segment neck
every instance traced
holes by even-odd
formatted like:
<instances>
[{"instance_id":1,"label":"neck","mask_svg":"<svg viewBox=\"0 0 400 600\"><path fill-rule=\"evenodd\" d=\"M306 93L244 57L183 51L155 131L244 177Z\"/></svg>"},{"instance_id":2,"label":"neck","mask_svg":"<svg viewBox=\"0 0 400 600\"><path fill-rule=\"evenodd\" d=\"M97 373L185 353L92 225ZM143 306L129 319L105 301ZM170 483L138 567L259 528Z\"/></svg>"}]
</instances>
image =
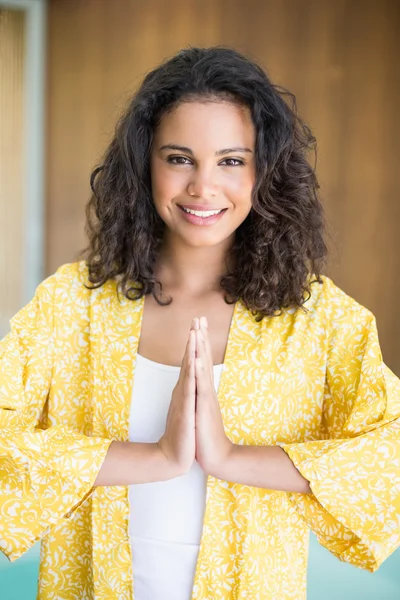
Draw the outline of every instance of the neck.
<instances>
[{"instance_id":1,"label":"neck","mask_svg":"<svg viewBox=\"0 0 400 600\"><path fill-rule=\"evenodd\" d=\"M182 294L190 296L201 296L208 293L221 292L220 281L221 277L228 272L227 255L232 240L225 240L220 244L207 247L198 247L188 246L179 241L170 242L164 240L159 253L156 266L156 277L163 285L163 293L167 294L174 291L178 291Z\"/></svg>"}]
</instances>

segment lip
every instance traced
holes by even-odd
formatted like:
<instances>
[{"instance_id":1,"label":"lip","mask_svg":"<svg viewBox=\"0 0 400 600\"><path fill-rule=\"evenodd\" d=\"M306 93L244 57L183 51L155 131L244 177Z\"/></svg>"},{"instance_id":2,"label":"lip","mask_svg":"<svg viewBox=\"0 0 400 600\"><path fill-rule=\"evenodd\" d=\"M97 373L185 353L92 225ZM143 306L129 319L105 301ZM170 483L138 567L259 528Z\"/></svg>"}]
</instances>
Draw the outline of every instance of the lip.
<instances>
[{"instance_id":1,"label":"lip","mask_svg":"<svg viewBox=\"0 0 400 600\"><path fill-rule=\"evenodd\" d=\"M195 225L204 226L208 226L212 225L221 219L227 211L227 209L214 209L223 211L219 213L208 217L201 217L190 213L186 213L183 209L182 206L178 205L180 213L185 220L190 223Z\"/></svg>"},{"instance_id":2,"label":"lip","mask_svg":"<svg viewBox=\"0 0 400 600\"><path fill-rule=\"evenodd\" d=\"M204 211L219 210L223 210L223 207L212 207L204 205L178 205L178 206L192 210Z\"/></svg>"}]
</instances>

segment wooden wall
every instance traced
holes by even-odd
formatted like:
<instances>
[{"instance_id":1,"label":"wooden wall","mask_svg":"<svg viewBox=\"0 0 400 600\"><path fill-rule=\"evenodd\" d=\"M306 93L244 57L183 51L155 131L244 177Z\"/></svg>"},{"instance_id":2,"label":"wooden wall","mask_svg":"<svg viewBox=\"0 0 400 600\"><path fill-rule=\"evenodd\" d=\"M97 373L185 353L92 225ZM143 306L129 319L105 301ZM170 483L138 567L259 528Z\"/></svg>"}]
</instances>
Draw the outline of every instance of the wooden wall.
<instances>
[{"instance_id":1,"label":"wooden wall","mask_svg":"<svg viewBox=\"0 0 400 600\"><path fill-rule=\"evenodd\" d=\"M161 0L49 0L47 194L47 269L49 274L62 263L73 260L84 244L84 206L89 196L89 174L108 142L118 115L145 73L183 46L225 44L246 52L262 63L273 80L295 93L300 113L311 126L318 140L318 171L323 200L340 251L331 255L328 275L349 294L375 313L385 360L395 372L400 373L400 321L398 315L400 292L400 182L398 178L400 147L400 126L398 114L400 87L398 61L400 57L400 2L396 0L245 0L189 0L177 3Z\"/></svg>"},{"instance_id":2,"label":"wooden wall","mask_svg":"<svg viewBox=\"0 0 400 600\"><path fill-rule=\"evenodd\" d=\"M24 272L24 221L23 217L24 205L24 172L25 144L24 133L25 53L26 36L25 23L25 13L21 10L11 10L0 7L0 338L9 331L9 318L21 307L22 287Z\"/></svg>"}]
</instances>

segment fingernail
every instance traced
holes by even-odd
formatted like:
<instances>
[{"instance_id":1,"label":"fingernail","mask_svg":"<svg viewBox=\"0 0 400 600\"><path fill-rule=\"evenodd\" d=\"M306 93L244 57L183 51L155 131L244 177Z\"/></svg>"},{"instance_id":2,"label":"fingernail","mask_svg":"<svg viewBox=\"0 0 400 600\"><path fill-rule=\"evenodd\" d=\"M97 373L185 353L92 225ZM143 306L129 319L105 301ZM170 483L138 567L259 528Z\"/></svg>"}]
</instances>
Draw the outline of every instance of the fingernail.
<instances>
[{"instance_id":1,"label":"fingernail","mask_svg":"<svg viewBox=\"0 0 400 600\"><path fill-rule=\"evenodd\" d=\"M201 325L203 328L207 328L208 326L207 320L204 316L200 318Z\"/></svg>"}]
</instances>

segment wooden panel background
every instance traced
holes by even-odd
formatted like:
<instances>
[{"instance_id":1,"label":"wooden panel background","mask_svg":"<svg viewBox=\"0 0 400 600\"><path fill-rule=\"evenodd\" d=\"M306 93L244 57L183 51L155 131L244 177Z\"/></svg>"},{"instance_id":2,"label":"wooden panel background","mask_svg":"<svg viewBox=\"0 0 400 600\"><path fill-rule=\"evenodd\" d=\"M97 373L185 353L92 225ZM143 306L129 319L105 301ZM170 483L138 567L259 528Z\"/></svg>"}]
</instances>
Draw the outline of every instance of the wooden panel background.
<instances>
[{"instance_id":1,"label":"wooden panel background","mask_svg":"<svg viewBox=\"0 0 400 600\"><path fill-rule=\"evenodd\" d=\"M262 63L273 80L295 93L300 113L311 126L318 140L318 170L322 196L340 253L332 252L327 273L348 293L376 314L385 362L400 375L400 323L398 316L400 289L400 213L398 169L400 150L400 125L399 121L400 89L398 61L400 57L400 2L396 0L245 0L187 0L181 3L157 0L49 0L47 194L47 269L49 274L62 263L73 259L84 244L84 206L89 196L89 174L109 140L117 117L145 73L180 48L189 45L227 44L247 53Z\"/></svg>"},{"instance_id":2,"label":"wooden panel background","mask_svg":"<svg viewBox=\"0 0 400 600\"><path fill-rule=\"evenodd\" d=\"M0 8L0 339L9 331L9 318L21 307L24 271L23 241L25 232L23 222L24 200L24 168L25 152L24 141L25 45L25 13L21 10L11 10Z\"/></svg>"}]
</instances>

